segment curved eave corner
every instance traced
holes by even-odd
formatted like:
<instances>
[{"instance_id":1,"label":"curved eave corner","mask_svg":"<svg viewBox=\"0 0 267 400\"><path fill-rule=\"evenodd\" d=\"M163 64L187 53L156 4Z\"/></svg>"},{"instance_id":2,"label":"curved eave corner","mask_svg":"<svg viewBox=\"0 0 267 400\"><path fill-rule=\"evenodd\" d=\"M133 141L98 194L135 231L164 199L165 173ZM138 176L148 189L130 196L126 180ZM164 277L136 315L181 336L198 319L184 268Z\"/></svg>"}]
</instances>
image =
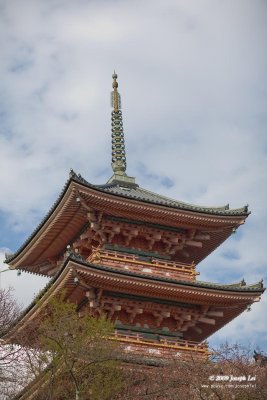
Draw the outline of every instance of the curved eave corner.
<instances>
[{"instance_id":1,"label":"curved eave corner","mask_svg":"<svg viewBox=\"0 0 267 400\"><path fill-rule=\"evenodd\" d=\"M41 229L47 221L55 211L61 202L69 187L72 181L74 181L74 180L70 172L70 176L63 187L63 188L58 197L47 213L31 234L19 248L15 253L11 254L6 254L6 258L4 262L7 264L12 266L12 263L15 259L27 246Z\"/></svg>"}]
</instances>

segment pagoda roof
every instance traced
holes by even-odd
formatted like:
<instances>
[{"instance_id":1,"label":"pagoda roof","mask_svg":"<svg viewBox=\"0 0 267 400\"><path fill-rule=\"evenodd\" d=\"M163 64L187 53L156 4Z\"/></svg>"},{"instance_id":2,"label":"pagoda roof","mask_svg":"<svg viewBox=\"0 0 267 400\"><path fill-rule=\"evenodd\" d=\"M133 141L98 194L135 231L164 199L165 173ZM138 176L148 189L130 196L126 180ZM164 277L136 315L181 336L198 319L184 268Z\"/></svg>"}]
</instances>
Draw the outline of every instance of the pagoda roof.
<instances>
[{"instance_id":1,"label":"pagoda roof","mask_svg":"<svg viewBox=\"0 0 267 400\"><path fill-rule=\"evenodd\" d=\"M249 215L248 209L248 205L235 209L230 209L229 204L218 207L196 205L169 198L140 187L138 184L116 181L102 185L95 185L90 183L79 174L78 175L73 171L71 171L71 177L75 180L87 186L103 192L130 199L138 200L143 202L150 203L187 211L192 211L201 213L205 213L213 215L234 216L245 216Z\"/></svg>"},{"instance_id":2,"label":"pagoda roof","mask_svg":"<svg viewBox=\"0 0 267 400\"><path fill-rule=\"evenodd\" d=\"M18 263L21 259L21 255L32 252L31 248L32 243L36 240L40 241L39 235L43 235L43 230L49 231L53 230L55 237L49 237L49 246L57 246L56 250L44 252L44 248L39 247L44 255L36 261L40 263L50 258L54 257L62 252L73 238L73 237L79 233L87 221L85 210L79 209L80 204L75 204L75 200L80 194L79 189L83 190L82 196L86 197L90 203L93 193L98 196L101 202L105 201L105 207L107 211L110 210L108 202L112 199L115 208L117 206L116 215L124 217L132 215L136 212L137 218L144 221L157 223L161 217L161 223L166 220L165 216L169 209L172 214L172 220L166 222L168 226L178 226L174 219L181 218L187 223L199 223L209 226L222 228L224 232L217 235L210 246L202 251L197 250L199 254L194 254L194 258L191 261L199 262L228 237L239 225L243 224L249 214L247 206L236 209L231 209L227 206L219 207L203 207L193 205L170 199L141 188L137 184L117 182L116 181L103 185L94 185L88 182L80 175L71 170L70 176L58 198L50 209L47 214L33 232L23 244L15 253L6 256L6 262L16 268L21 267ZM150 212L150 220L148 213L143 210L144 216L140 217L140 205L147 205L148 209L141 208ZM31 265L34 263L31 258L27 257L22 265ZM121 214L122 207L121 204L125 204L124 214ZM64 238L59 238L60 232L64 231ZM119 206L116 205L116 199L121 202ZM162 213L158 218L157 214L158 212ZM69 224L68 229L65 226Z\"/></svg>"},{"instance_id":3,"label":"pagoda roof","mask_svg":"<svg viewBox=\"0 0 267 400\"><path fill-rule=\"evenodd\" d=\"M70 260L76 262L86 267L101 271L107 271L105 272L115 273L120 275L129 276L155 281L167 283L172 283L190 287L210 289L216 289L224 291L236 292L249 292L262 293L266 290L264 289L262 280L256 283L251 285L247 285L243 278L240 282L228 284L223 284L201 281L193 281L183 280L165 277L160 277L156 276L143 272L134 272L127 270L120 270L117 268L110 267L89 262L79 255L71 251L67 259L63 264L62 270L65 266Z\"/></svg>"},{"instance_id":4,"label":"pagoda roof","mask_svg":"<svg viewBox=\"0 0 267 400\"><path fill-rule=\"evenodd\" d=\"M87 289L83 287L85 280L89 286L101 287L108 291L112 290L119 293L132 294L136 296L147 296L153 300L157 299L160 301L168 300L174 304L178 302L194 305L198 304L207 305L213 305L225 308L229 308L229 316L226 316L216 327L210 328L204 332L200 339L202 341L245 310L247 306L258 300L265 290L262 281L248 286L243 280L239 282L231 284L223 284L211 283L200 281L192 282L169 278L156 277L145 273L139 273L127 271L88 262L78 254L70 252L62 264L60 269L23 312L11 330L6 336L9 337L14 335L16 330L27 323L27 319L33 317L33 313L40 311L44 304L46 304L50 297L56 295L62 288L67 292L72 293L78 287L74 280L75 276L83 281L82 292ZM81 298L86 295L79 294Z\"/></svg>"}]
</instances>

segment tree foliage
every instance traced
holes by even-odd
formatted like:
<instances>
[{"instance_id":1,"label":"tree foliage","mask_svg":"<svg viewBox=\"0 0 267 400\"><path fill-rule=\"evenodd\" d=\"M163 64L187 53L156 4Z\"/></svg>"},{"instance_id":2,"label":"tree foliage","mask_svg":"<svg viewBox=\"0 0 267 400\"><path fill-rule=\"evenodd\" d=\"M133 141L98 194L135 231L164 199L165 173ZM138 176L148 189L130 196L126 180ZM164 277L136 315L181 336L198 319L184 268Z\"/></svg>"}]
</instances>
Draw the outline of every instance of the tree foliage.
<instances>
[{"instance_id":1,"label":"tree foliage","mask_svg":"<svg viewBox=\"0 0 267 400\"><path fill-rule=\"evenodd\" d=\"M267 365L256 364L253 358L251 349L243 347L239 345L231 345L225 344L219 348L213 351L209 359L202 361L192 358L186 361L179 359L170 360L164 365L160 365L157 367L151 367L139 366L139 368L132 368L128 367L125 377L126 382L124 392L118 396L118 400L137 400L141 399L148 400L208 400L212 399L221 400L260 400L267 399Z\"/></svg>"},{"instance_id":2,"label":"tree foliage","mask_svg":"<svg viewBox=\"0 0 267 400\"><path fill-rule=\"evenodd\" d=\"M63 294L57 298L54 298L45 306L40 314L28 324L28 328L24 327L16 337L16 344L0 341L0 400L14 399L15 392L25 387L20 398L26 399L30 392L33 400L142 400L208 400L212 399L223 400L261 400L267 398L267 363L255 363L251 349L226 344L215 350L207 360L202 361L192 358L185 361L179 358L164 360L154 366L143 363L136 364L110 340L108 339L113 330L113 325L104 318L96 319L90 316L79 317L76 305L66 302ZM2 318L5 332L18 316L19 310L10 291L1 292ZM117 359L121 359L122 363L118 364Z\"/></svg>"},{"instance_id":3,"label":"tree foliage","mask_svg":"<svg viewBox=\"0 0 267 400\"><path fill-rule=\"evenodd\" d=\"M18 363L20 359L21 355L20 347L14 345L3 340L3 336L9 329L18 317L20 313L20 308L17 303L13 295L11 287L7 289L0 289L0 398L1 400L14 393L13 387L16 381L16 375L14 369L14 365Z\"/></svg>"},{"instance_id":4,"label":"tree foliage","mask_svg":"<svg viewBox=\"0 0 267 400\"><path fill-rule=\"evenodd\" d=\"M5 289L1 289L0 287L0 337L4 336L3 335L10 327L18 317L20 313L20 308L17 303L13 295L12 290L11 288Z\"/></svg>"},{"instance_id":5,"label":"tree foliage","mask_svg":"<svg viewBox=\"0 0 267 400\"><path fill-rule=\"evenodd\" d=\"M79 317L74 304L66 302L62 296L58 298L53 298L46 308L46 312L41 321L37 320L31 324L30 329L26 336L19 338L25 349L29 347L38 349L34 361L30 356L32 371L38 364L47 366L36 378L43 380L43 388L38 388L36 399L52 399L63 400L68 399L85 400L89 399L100 400L108 399L121 389L121 373L116 358L116 348L108 338L113 330L113 325L104 318L96 319L90 316Z\"/></svg>"}]
</instances>

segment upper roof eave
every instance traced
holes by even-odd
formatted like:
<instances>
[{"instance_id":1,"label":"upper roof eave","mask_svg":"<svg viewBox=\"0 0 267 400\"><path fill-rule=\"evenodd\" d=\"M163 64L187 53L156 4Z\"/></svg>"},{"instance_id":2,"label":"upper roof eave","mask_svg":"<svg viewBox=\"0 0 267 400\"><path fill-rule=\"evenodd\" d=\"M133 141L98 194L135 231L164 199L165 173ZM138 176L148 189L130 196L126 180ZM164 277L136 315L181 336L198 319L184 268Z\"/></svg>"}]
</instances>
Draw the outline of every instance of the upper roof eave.
<instances>
[{"instance_id":1,"label":"upper roof eave","mask_svg":"<svg viewBox=\"0 0 267 400\"><path fill-rule=\"evenodd\" d=\"M212 215L219 217L243 217L247 218L249 214L246 207L238 209L232 210L227 209L227 206L215 208L204 207L196 206L169 199L166 197L157 195L144 189L138 188L138 185L132 185L132 190L138 190L144 193L148 193L162 200L155 201L155 199L141 198L137 196L131 196L127 195L127 184L124 189L125 193L120 193L119 191L121 187L116 184L94 185L85 180L80 174L76 174L72 169L70 175L57 199L48 212L32 233L15 253L7 255L5 261L7 264L12 263L15 259L26 247L40 230L56 209L60 203L72 182L77 183L85 187L107 194L130 200L140 201L143 202L166 207L187 212L202 213Z\"/></svg>"},{"instance_id":2,"label":"upper roof eave","mask_svg":"<svg viewBox=\"0 0 267 400\"><path fill-rule=\"evenodd\" d=\"M60 203L62 199L67 191L70 185L73 180L74 179L70 176L63 187L63 188L58 197L42 220L41 221L30 235L23 243L14 254L6 254L6 258L4 262L8 264L12 262L17 256L31 241L38 232L43 226L50 217Z\"/></svg>"},{"instance_id":3,"label":"upper roof eave","mask_svg":"<svg viewBox=\"0 0 267 400\"><path fill-rule=\"evenodd\" d=\"M191 211L199 213L204 213L213 215L228 216L243 216L247 217L250 213L247 205L240 208L232 209L229 208L229 204L218 207L209 207L196 205L174 200L165 196L157 194L146 189L141 188L136 184L127 184L116 182L100 185L91 184L79 174L77 175L73 170L71 173L72 179L83 185L102 192L129 199L141 201L158 205L186 211Z\"/></svg>"}]
</instances>

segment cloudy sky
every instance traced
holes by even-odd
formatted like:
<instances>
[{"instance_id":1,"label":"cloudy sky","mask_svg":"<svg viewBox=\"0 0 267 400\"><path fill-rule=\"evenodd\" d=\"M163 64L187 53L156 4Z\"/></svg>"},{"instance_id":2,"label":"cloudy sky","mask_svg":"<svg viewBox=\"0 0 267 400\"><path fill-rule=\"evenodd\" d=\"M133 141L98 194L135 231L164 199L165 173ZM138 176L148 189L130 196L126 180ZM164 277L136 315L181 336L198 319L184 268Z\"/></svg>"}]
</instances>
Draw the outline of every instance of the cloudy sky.
<instances>
[{"instance_id":1,"label":"cloudy sky","mask_svg":"<svg viewBox=\"0 0 267 400\"><path fill-rule=\"evenodd\" d=\"M230 207L238 207L248 204L252 213L243 227L216 251L199 265L200 279L223 283L235 282L243 278L251 284L265 277L266 285L267 199L267 143L266 124L267 84L266 80L267 62L266 42L267 32L267 3L263 0L144 0L140 1L46 0L0 0L0 40L1 46L0 83L0 270L7 268L2 262L6 251L15 251L33 230L57 197L67 179L70 167L93 183L105 183L111 175L110 97L112 72L115 68L119 76L119 90L121 94L127 154L128 174L135 177L141 186L176 199L202 205L221 205L230 203ZM260 347L267 351L267 302L265 294L261 302L217 333L209 342L213 346L227 340ZM18 278L13 271L0 274L2 287L13 286L18 300L26 305L47 281L25 273Z\"/></svg>"}]
</instances>

